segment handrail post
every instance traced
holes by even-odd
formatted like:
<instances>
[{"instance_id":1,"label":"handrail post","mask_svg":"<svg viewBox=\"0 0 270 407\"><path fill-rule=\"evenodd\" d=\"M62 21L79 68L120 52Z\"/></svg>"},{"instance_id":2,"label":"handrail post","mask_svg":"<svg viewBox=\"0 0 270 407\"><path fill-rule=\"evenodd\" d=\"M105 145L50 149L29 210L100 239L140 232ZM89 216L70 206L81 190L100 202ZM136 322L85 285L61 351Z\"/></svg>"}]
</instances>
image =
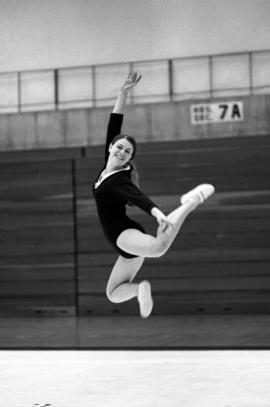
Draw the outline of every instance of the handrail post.
<instances>
[{"instance_id":1,"label":"handrail post","mask_svg":"<svg viewBox=\"0 0 270 407\"><path fill-rule=\"evenodd\" d=\"M74 289L75 311L75 315L78 316L79 314L79 282L78 259L78 224L77 201L77 195L76 190L77 186L76 175L76 161L74 157L71 161L71 170L72 184L72 188L73 222L73 239L74 261Z\"/></svg>"},{"instance_id":2,"label":"handrail post","mask_svg":"<svg viewBox=\"0 0 270 407\"><path fill-rule=\"evenodd\" d=\"M168 62L168 78L169 96L169 100L172 101L173 101L174 91L173 71L173 66L172 59L169 59Z\"/></svg>"},{"instance_id":3,"label":"handrail post","mask_svg":"<svg viewBox=\"0 0 270 407\"><path fill-rule=\"evenodd\" d=\"M210 98L214 97L213 96L213 57L211 56L209 56L209 76Z\"/></svg>"},{"instance_id":4,"label":"handrail post","mask_svg":"<svg viewBox=\"0 0 270 407\"><path fill-rule=\"evenodd\" d=\"M249 52L249 83L250 95L253 95L253 63L252 52Z\"/></svg>"},{"instance_id":5,"label":"handrail post","mask_svg":"<svg viewBox=\"0 0 270 407\"><path fill-rule=\"evenodd\" d=\"M96 93L96 67L94 66L92 66L92 71L91 69L92 73L92 99L93 107L96 107L97 103L95 102L97 102Z\"/></svg>"},{"instance_id":6,"label":"handrail post","mask_svg":"<svg viewBox=\"0 0 270 407\"><path fill-rule=\"evenodd\" d=\"M21 72L18 72L17 77L17 103L18 111L20 114L21 110L22 103L21 96Z\"/></svg>"},{"instance_id":7,"label":"handrail post","mask_svg":"<svg viewBox=\"0 0 270 407\"><path fill-rule=\"evenodd\" d=\"M59 80L58 69L55 69L54 72L54 98L55 110L57 110L59 106Z\"/></svg>"}]
</instances>

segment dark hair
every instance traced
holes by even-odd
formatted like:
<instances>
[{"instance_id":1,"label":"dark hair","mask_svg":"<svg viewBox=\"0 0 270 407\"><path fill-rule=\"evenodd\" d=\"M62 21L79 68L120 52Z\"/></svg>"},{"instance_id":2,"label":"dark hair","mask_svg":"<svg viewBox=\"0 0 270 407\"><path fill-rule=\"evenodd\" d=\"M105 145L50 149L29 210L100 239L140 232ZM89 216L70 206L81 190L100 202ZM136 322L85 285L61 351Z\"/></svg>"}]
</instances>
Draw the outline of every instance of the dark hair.
<instances>
[{"instance_id":1,"label":"dark hair","mask_svg":"<svg viewBox=\"0 0 270 407\"><path fill-rule=\"evenodd\" d=\"M131 146L132 144L133 150L132 155L129 163L128 163L131 167L131 180L138 188L139 186L139 177L138 172L136 166L132 160L133 160L136 155L137 151L137 144L135 139L131 136L124 134L120 134L116 136L115 136L113 140L112 141L112 145L114 145L118 140L125 139L130 142Z\"/></svg>"}]
</instances>

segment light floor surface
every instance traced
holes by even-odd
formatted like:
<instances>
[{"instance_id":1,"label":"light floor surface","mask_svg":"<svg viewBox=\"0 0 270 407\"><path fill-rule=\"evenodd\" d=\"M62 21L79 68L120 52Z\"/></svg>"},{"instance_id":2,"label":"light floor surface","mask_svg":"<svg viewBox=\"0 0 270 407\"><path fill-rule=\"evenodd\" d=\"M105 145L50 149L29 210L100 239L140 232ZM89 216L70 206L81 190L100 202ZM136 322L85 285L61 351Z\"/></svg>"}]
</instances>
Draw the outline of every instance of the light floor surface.
<instances>
[{"instance_id":1,"label":"light floor surface","mask_svg":"<svg viewBox=\"0 0 270 407\"><path fill-rule=\"evenodd\" d=\"M265 351L0 351L0 407L91 407L180 407L270 407L270 351Z\"/></svg>"},{"instance_id":2,"label":"light floor surface","mask_svg":"<svg viewBox=\"0 0 270 407\"><path fill-rule=\"evenodd\" d=\"M144 321L138 316L85 317L76 318L72 317L34 317L0 318L0 349L38 350L47 349L67 349L108 350L112 349L125 350L149 350L158 350L209 349L213 350L228 349L240 349L247 350L251 349L270 350L270 315L198 315L152 316Z\"/></svg>"}]
</instances>

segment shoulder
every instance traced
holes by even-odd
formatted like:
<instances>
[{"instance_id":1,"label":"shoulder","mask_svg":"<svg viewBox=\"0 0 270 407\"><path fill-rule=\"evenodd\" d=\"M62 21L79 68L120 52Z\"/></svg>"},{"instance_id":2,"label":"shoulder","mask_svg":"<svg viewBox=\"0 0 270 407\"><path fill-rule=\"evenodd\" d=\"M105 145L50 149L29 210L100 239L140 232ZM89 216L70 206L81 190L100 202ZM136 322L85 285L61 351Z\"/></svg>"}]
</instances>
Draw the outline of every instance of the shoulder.
<instances>
[{"instance_id":1,"label":"shoulder","mask_svg":"<svg viewBox=\"0 0 270 407\"><path fill-rule=\"evenodd\" d=\"M131 167L124 169L121 171L120 171L117 173L119 177L119 179L130 179L131 175L132 169Z\"/></svg>"},{"instance_id":2,"label":"shoulder","mask_svg":"<svg viewBox=\"0 0 270 407\"><path fill-rule=\"evenodd\" d=\"M120 171L116 174L114 175L116 175L115 179L116 183L120 185L121 184L131 183L131 168L128 169Z\"/></svg>"}]
</instances>

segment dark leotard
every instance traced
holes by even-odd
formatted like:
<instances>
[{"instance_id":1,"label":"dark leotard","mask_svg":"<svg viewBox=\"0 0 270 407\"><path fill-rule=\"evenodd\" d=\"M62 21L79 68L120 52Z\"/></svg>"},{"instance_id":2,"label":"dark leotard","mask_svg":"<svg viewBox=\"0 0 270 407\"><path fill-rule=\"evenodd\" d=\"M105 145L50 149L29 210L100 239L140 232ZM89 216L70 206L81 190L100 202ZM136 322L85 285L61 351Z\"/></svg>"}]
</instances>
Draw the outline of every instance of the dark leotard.
<instances>
[{"instance_id":1,"label":"dark leotard","mask_svg":"<svg viewBox=\"0 0 270 407\"><path fill-rule=\"evenodd\" d=\"M108 126L105 153L105 162L104 166L99 174L93 187L93 193L96 202L98 215L101 223L104 234L119 254L126 258L138 257L120 249L116 243L117 239L122 232L127 229L137 229L144 233L144 229L140 224L129 218L126 214L126 205L130 202L151 215L151 209L156 206L147 196L143 194L139 188L135 186L131 180L131 174L132 168L126 168L110 175L98 184L99 177L106 165L109 155L109 146L116 135L120 134L123 120L123 114L111 113Z\"/></svg>"}]
</instances>

